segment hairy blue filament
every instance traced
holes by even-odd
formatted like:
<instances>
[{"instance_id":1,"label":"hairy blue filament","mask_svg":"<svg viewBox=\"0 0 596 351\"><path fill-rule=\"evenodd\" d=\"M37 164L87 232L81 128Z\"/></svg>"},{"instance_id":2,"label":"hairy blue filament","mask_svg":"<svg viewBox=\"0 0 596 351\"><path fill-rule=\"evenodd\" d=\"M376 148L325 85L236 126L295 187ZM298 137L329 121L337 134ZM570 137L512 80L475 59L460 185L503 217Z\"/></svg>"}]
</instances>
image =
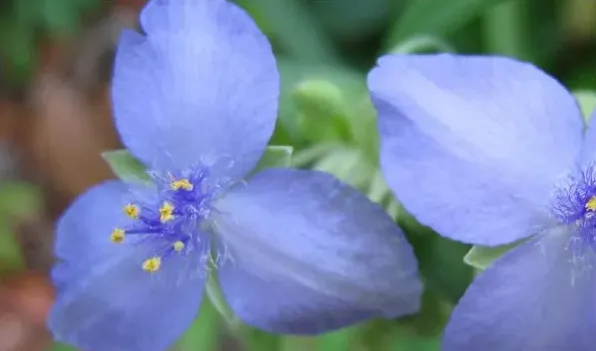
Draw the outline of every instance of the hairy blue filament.
<instances>
[{"instance_id":1,"label":"hairy blue filament","mask_svg":"<svg viewBox=\"0 0 596 351\"><path fill-rule=\"evenodd\" d=\"M591 246L596 243L596 168L593 164L583 170L577 175L571 178L566 186L560 188L555 198L555 202L553 208L555 217L560 223L575 226L577 236L573 239L580 239L580 241Z\"/></svg>"},{"instance_id":2,"label":"hairy blue filament","mask_svg":"<svg viewBox=\"0 0 596 351\"><path fill-rule=\"evenodd\" d=\"M133 243L140 242L154 241L155 249L154 257L148 257L144 264L143 269L153 272L158 270L162 260L173 254L182 254L193 249L203 240L201 227L204 222L209 219L212 209L211 202L218 192L219 186L208 182L208 170L203 167L196 167L183 172L162 174L156 173L152 174L158 194L150 200L133 199L122 211L134 221L123 228L117 228L112 235L112 240L116 243L126 243L126 237L135 236Z\"/></svg>"}]
</instances>

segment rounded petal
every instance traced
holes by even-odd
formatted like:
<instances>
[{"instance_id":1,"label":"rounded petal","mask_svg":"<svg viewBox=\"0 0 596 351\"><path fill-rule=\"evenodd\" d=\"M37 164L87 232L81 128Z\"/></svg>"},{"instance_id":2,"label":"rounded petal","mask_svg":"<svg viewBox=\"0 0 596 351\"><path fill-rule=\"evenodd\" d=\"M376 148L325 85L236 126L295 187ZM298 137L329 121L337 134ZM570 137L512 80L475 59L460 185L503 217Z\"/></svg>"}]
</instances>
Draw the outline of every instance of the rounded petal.
<instances>
[{"instance_id":1,"label":"rounded petal","mask_svg":"<svg viewBox=\"0 0 596 351\"><path fill-rule=\"evenodd\" d=\"M232 309L246 323L264 330L277 333L304 334L322 333L375 317L391 318L418 312L422 286L417 274L417 263L411 247L401 231L381 208L353 189L326 173L288 169L267 169L254 176L247 184L238 186L217 203L216 233L225 246L220 253L225 259L219 270L219 276L224 295Z\"/></svg>"},{"instance_id":2,"label":"rounded petal","mask_svg":"<svg viewBox=\"0 0 596 351\"><path fill-rule=\"evenodd\" d=\"M388 184L405 207L421 222L452 239L482 245L498 245L512 242L538 232L548 217L547 205L557 180L571 170L579 154L583 124L581 113L572 95L557 81L532 65L500 57L439 55L393 55L382 58L368 76L368 86L378 114L381 143L381 167Z\"/></svg>"},{"instance_id":3,"label":"rounded petal","mask_svg":"<svg viewBox=\"0 0 596 351\"><path fill-rule=\"evenodd\" d=\"M479 350L502 351L562 351L566 350L587 351L593 350L596 343L596 287L595 255L591 248L569 244L569 234L558 229L537 240L532 240L514 249L497 261L474 281L458 304L445 331L442 351L475 351Z\"/></svg>"},{"instance_id":4,"label":"rounded petal","mask_svg":"<svg viewBox=\"0 0 596 351\"><path fill-rule=\"evenodd\" d=\"M161 269L153 275L142 270L142 262L155 254L157 241L134 242L127 237L123 244L114 244L109 240L111 231L116 227L125 226L127 220L121 209L131 198L127 187L119 181L109 181L89 189L73 203L58 222L56 251L59 261L53 270L52 276L57 289L57 296L48 321L49 327L56 339L84 350L139 351L163 351L175 341L190 324L198 309L205 281L205 271L200 250L194 251L192 256L168 256L163 259Z\"/></svg>"},{"instance_id":5,"label":"rounded petal","mask_svg":"<svg viewBox=\"0 0 596 351\"><path fill-rule=\"evenodd\" d=\"M128 252L98 260L85 267L86 275L79 273L76 279L64 282L59 289L55 303L50 314L48 324L56 340L72 345L84 350L141 351L166 351L184 332L190 325L198 312L205 283L206 267L202 257L196 254L192 255L174 255L163 257L161 267L157 272L149 273L142 269L143 262L154 255L155 249L153 245L138 244L140 246L128 246Z\"/></svg>"},{"instance_id":6,"label":"rounded petal","mask_svg":"<svg viewBox=\"0 0 596 351\"><path fill-rule=\"evenodd\" d=\"M53 283L58 286L72 278L77 270L100 257L118 254L122 247L114 244L110 241L110 234L115 227L124 227L128 222L128 218L121 213L124 205L130 201L131 195L127 186L119 181L107 181L90 188L76 199L57 222L55 250L58 261L52 271Z\"/></svg>"},{"instance_id":7,"label":"rounded petal","mask_svg":"<svg viewBox=\"0 0 596 351\"><path fill-rule=\"evenodd\" d=\"M271 48L266 38L243 10L228 1L220 0L186 0L174 1L152 0L141 13L141 23L148 36L129 31L123 33L117 53L112 91L116 124L124 143L130 151L153 169L184 169L199 163L217 163L226 177L237 179L248 173L260 158L273 131L277 114L277 102L279 91L279 77Z\"/></svg>"}]
</instances>

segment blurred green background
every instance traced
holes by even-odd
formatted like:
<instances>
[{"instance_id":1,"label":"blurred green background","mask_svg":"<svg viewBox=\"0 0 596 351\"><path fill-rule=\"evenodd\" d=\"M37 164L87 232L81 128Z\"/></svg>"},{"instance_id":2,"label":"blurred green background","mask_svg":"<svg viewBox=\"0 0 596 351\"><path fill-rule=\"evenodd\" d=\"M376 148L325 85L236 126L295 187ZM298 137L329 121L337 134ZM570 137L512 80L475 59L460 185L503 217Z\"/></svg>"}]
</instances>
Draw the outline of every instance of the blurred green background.
<instances>
[{"instance_id":1,"label":"blurred green background","mask_svg":"<svg viewBox=\"0 0 596 351\"><path fill-rule=\"evenodd\" d=\"M449 52L505 55L535 63L577 92L586 111L596 106L593 91L596 87L596 1L586 0L238 0L272 41L283 82L279 123L270 145L292 146L292 156L282 160L295 166L328 171L359 188L374 201L381 203L404 229L415 248L426 289L420 314L394 321L374 321L315 338L301 338L270 335L238 325L222 306L206 301L194 325L175 348L180 351L242 350L253 351L294 351L311 350L350 351L380 350L397 351L438 351L441 332L451 310L473 278L473 269L462 261L470 247L441 238L409 217L387 188L377 168L377 140L374 115L365 87L365 75L380 54ZM75 196L97 182L115 175L101 157L101 152L121 147L112 125L108 94L112 59L119 30L134 26L143 0L5 0L0 3L0 336L0 351L69 350L65 346L52 343L42 324L53 295L46 276L52 261L53 222ZM5 320L20 320L23 327L17 330Z\"/></svg>"}]
</instances>

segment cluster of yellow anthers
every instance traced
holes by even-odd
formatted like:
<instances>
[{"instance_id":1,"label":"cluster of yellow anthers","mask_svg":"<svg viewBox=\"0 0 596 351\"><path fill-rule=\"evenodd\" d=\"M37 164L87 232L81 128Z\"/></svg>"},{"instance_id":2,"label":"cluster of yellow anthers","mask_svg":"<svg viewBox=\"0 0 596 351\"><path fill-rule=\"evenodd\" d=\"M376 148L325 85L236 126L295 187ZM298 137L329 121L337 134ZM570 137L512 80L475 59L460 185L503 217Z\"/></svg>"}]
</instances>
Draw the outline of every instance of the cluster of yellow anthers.
<instances>
[{"instance_id":1,"label":"cluster of yellow anthers","mask_svg":"<svg viewBox=\"0 0 596 351\"><path fill-rule=\"evenodd\" d=\"M591 211L596 211L596 196L592 196L585 205L585 209Z\"/></svg>"},{"instance_id":2,"label":"cluster of yellow anthers","mask_svg":"<svg viewBox=\"0 0 596 351\"><path fill-rule=\"evenodd\" d=\"M171 203L166 201L162 205L159 209L160 221L163 223L170 221L174 218L174 207ZM161 258L157 256L145 260L142 265L143 270L152 273L158 271L161 266ZM189 191L193 190L193 186L188 179L181 179L179 180L172 180L169 187L173 190L184 190ZM138 219L140 214L140 207L134 204L130 203L123 207L123 211L126 216L132 219ZM125 230L119 228L115 228L110 235L110 240L114 243L120 243L124 242L125 236ZM177 241L173 243L173 249L177 252L184 250L185 244L181 241Z\"/></svg>"}]
</instances>

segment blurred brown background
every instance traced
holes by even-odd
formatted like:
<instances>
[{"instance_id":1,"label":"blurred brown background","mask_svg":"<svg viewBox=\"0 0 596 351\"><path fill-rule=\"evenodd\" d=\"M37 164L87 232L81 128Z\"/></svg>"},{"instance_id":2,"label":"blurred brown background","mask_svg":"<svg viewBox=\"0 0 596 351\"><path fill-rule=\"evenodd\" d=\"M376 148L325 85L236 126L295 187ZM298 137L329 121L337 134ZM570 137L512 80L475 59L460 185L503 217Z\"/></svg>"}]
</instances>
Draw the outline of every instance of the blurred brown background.
<instances>
[{"instance_id":1,"label":"blurred brown background","mask_svg":"<svg viewBox=\"0 0 596 351\"><path fill-rule=\"evenodd\" d=\"M78 193L99 181L113 176L107 165L99 156L102 151L119 148L118 136L113 128L109 100L109 80L114 49L120 30L124 27L134 27L138 10L143 0L117 0L83 22L83 29L75 36L63 36L53 41L45 41L39 52L32 80L16 91L5 88L0 96L0 147L3 167L0 174L3 180L22 179L40 186L43 202L35 211L24 211L19 215L10 216L9 225L16 235L21 247L26 269L4 274L0 280L0 351L40 351L48 346L49 338L45 329L45 318L52 300L52 290L46 275L52 261L52 223Z\"/></svg>"}]
</instances>

